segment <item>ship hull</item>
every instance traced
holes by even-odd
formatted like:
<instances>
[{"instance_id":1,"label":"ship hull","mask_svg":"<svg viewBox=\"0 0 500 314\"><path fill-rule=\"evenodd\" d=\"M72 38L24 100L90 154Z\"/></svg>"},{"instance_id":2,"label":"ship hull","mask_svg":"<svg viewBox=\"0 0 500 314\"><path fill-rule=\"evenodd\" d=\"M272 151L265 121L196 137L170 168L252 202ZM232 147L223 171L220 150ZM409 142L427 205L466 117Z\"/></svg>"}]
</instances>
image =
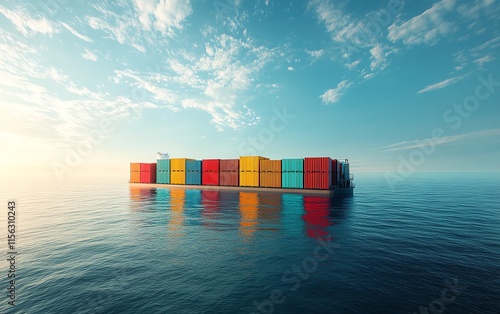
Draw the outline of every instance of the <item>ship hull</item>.
<instances>
[{"instance_id":1,"label":"ship hull","mask_svg":"<svg viewBox=\"0 0 500 314\"><path fill-rule=\"evenodd\" d=\"M336 188L328 190L310 189L277 188L259 187L224 186L198 185L185 185L163 184L134 183L129 183L130 187L151 188L182 189L216 190L223 191L230 191L253 192L266 192L286 194L288 193L297 194L301 194L328 195L332 196L336 195L340 195L344 196L353 195L353 187L345 188Z\"/></svg>"}]
</instances>

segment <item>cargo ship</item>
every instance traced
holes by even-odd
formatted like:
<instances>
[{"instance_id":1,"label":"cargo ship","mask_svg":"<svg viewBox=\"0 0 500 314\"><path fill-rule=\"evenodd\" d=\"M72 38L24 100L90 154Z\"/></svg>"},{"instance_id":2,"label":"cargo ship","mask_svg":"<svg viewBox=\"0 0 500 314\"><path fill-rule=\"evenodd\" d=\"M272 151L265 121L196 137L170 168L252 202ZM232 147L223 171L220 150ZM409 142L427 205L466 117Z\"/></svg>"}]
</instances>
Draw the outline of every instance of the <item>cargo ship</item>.
<instances>
[{"instance_id":1,"label":"cargo ship","mask_svg":"<svg viewBox=\"0 0 500 314\"><path fill-rule=\"evenodd\" d=\"M293 158L273 160L262 156L241 156L237 159L207 159L199 160L187 158L171 158L168 153L158 152L156 163L146 163L136 162L130 163L130 177L129 184L151 187L197 189L213 190L264 191L284 193L345 195L352 195L354 187L354 176L350 172L348 159L335 159L328 157L315 157Z\"/></svg>"}]
</instances>

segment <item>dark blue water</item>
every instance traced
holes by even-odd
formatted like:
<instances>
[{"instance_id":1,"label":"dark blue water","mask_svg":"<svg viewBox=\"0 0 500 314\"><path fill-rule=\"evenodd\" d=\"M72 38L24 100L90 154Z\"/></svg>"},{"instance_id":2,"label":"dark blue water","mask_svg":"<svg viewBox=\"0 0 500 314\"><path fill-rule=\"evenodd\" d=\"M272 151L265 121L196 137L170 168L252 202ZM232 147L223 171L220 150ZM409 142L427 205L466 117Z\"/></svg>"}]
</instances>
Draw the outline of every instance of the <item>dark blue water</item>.
<instances>
[{"instance_id":1,"label":"dark blue water","mask_svg":"<svg viewBox=\"0 0 500 314\"><path fill-rule=\"evenodd\" d=\"M358 174L354 197L336 198L290 194L128 188L128 184L120 181L106 181L95 184L76 183L57 186L2 186L2 202L14 197L18 203L17 306L13 309L7 305L6 292L1 299L0 311L16 313L426 313L424 307L430 313L500 313L500 176L491 174L414 174L392 192L381 174ZM2 275L2 287L7 288L7 276ZM5 260L1 272L6 274L8 266ZM6 207L0 223L6 224ZM6 241L2 239L2 249L6 253Z\"/></svg>"}]
</instances>

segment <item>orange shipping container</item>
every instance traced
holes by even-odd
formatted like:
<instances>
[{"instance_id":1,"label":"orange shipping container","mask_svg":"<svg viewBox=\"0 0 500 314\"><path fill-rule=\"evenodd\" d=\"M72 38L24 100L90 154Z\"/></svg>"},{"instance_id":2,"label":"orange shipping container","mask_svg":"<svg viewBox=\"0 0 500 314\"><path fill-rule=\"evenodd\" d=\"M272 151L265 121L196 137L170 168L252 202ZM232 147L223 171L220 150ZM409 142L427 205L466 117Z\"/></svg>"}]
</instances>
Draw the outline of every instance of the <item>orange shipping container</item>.
<instances>
[{"instance_id":1,"label":"orange shipping container","mask_svg":"<svg viewBox=\"0 0 500 314\"><path fill-rule=\"evenodd\" d=\"M140 163L130 163L130 183L140 183Z\"/></svg>"},{"instance_id":2,"label":"orange shipping container","mask_svg":"<svg viewBox=\"0 0 500 314\"><path fill-rule=\"evenodd\" d=\"M282 181L281 168L281 160L260 160L260 187L270 187L281 188Z\"/></svg>"}]
</instances>

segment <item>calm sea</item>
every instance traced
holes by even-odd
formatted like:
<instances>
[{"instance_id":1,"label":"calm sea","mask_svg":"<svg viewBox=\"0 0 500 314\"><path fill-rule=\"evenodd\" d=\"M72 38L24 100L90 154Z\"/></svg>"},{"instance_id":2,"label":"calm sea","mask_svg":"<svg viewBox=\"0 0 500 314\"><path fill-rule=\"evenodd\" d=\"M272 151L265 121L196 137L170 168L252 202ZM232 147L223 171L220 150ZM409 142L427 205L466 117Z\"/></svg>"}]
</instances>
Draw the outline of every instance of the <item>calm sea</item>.
<instances>
[{"instance_id":1,"label":"calm sea","mask_svg":"<svg viewBox=\"0 0 500 314\"><path fill-rule=\"evenodd\" d=\"M356 174L355 196L340 198L305 195L171 189L130 188L124 181L108 180L89 184L82 182L55 186L23 184L21 188L14 185L3 186L1 190L2 210L1 225L7 225L7 198L17 200L16 283L16 307L8 306L8 256L4 255L0 280L2 291L0 313L500 313L500 174L430 174L414 174L392 191L382 174ZM7 253L6 229L2 226L2 253Z\"/></svg>"}]
</instances>

